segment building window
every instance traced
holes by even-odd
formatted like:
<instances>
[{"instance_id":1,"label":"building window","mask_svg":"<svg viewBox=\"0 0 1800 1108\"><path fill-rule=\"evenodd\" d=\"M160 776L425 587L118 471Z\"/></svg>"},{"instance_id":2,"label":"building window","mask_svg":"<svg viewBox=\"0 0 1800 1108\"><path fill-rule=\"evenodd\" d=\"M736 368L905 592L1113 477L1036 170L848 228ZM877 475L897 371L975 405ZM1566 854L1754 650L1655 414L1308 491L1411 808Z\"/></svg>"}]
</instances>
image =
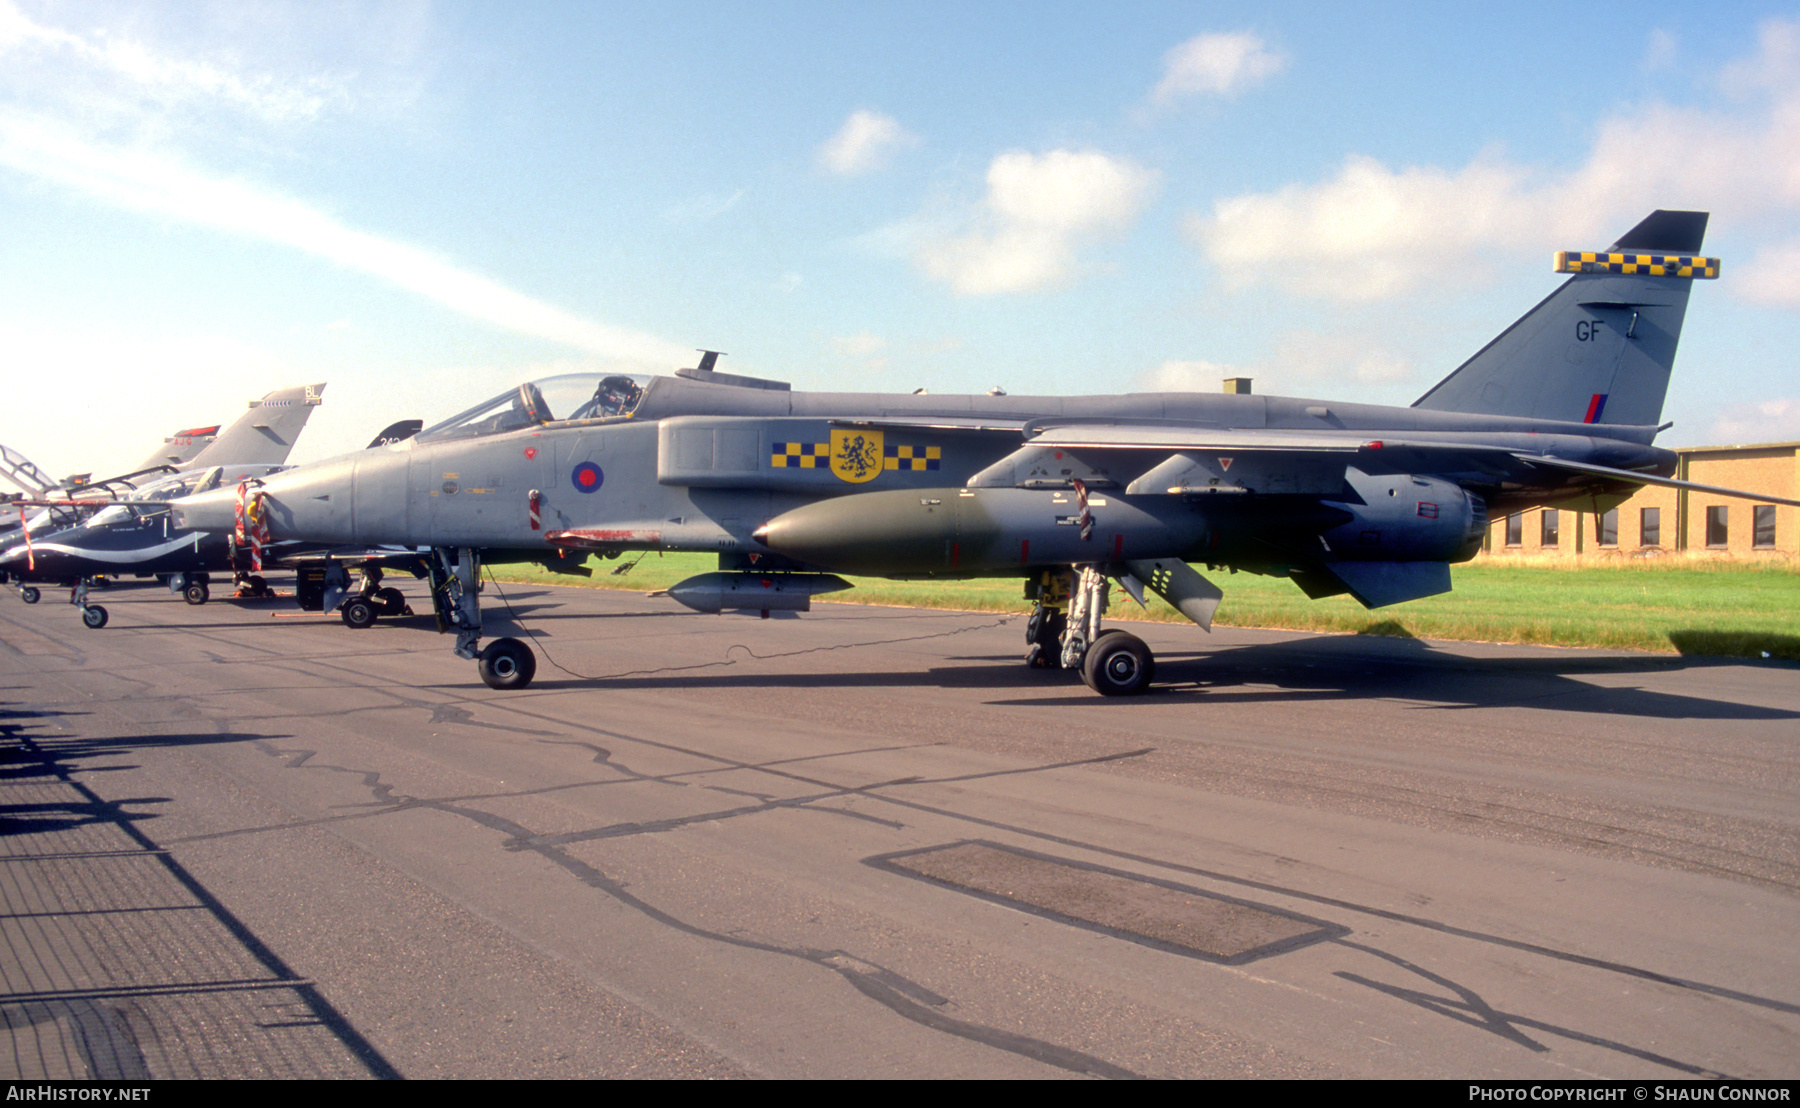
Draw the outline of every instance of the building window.
<instances>
[{"instance_id":1,"label":"building window","mask_svg":"<svg viewBox=\"0 0 1800 1108\"><path fill-rule=\"evenodd\" d=\"M1616 508L1600 515L1598 527L1598 539L1599 545L1616 547L1618 543L1618 512Z\"/></svg>"},{"instance_id":2,"label":"building window","mask_svg":"<svg viewBox=\"0 0 1800 1108\"><path fill-rule=\"evenodd\" d=\"M1706 545L1710 548L1728 547L1728 506L1716 505L1706 508Z\"/></svg>"},{"instance_id":3,"label":"building window","mask_svg":"<svg viewBox=\"0 0 1800 1108\"><path fill-rule=\"evenodd\" d=\"M1640 546L1660 546L1660 508L1656 507L1642 508L1640 514Z\"/></svg>"},{"instance_id":4,"label":"building window","mask_svg":"<svg viewBox=\"0 0 1800 1108\"><path fill-rule=\"evenodd\" d=\"M1545 547L1554 547L1559 545L1559 511L1554 509L1546 509L1542 511L1541 526L1541 545Z\"/></svg>"},{"instance_id":5,"label":"building window","mask_svg":"<svg viewBox=\"0 0 1800 1108\"><path fill-rule=\"evenodd\" d=\"M1761 549L1770 549L1776 547L1776 507L1772 505L1756 505L1753 509L1753 547Z\"/></svg>"},{"instance_id":6,"label":"building window","mask_svg":"<svg viewBox=\"0 0 1800 1108\"><path fill-rule=\"evenodd\" d=\"M1505 545L1509 547L1521 546L1523 542L1523 518L1521 514L1511 514L1505 518Z\"/></svg>"}]
</instances>

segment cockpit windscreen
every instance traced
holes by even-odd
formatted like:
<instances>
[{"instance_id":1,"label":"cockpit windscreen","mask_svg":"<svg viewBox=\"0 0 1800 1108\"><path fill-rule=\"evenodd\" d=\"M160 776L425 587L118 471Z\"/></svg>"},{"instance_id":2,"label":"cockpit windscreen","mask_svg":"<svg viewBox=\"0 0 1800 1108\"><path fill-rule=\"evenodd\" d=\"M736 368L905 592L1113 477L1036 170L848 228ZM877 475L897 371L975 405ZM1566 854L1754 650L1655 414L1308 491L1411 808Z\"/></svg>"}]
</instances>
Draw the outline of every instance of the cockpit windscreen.
<instances>
[{"instance_id":1,"label":"cockpit windscreen","mask_svg":"<svg viewBox=\"0 0 1800 1108\"><path fill-rule=\"evenodd\" d=\"M647 379L623 374L570 374L525 383L418 434L417 441L442 441L491 435L554 422L594 420L629 417L642 399Z\"/></svg>"}]
</instances>

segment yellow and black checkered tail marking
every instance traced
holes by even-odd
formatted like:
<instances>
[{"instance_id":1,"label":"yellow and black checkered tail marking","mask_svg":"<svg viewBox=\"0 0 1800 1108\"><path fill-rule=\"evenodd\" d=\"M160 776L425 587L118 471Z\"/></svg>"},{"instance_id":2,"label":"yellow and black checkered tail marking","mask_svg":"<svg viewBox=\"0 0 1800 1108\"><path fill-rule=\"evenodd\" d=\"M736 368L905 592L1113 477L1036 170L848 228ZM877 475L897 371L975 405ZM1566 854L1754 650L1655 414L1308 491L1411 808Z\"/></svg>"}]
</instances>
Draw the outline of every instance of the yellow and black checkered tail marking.
<instances>
[{"instance_id":1,"label":"yellow and black checkered tail marking","mask_svg":"<svg viewBox=\"0 0 1800 1108\"><path fill-rule=\"evenodd\" d=\"M1576 274L1630 274L1707 279L1718 278L1720 263L1718 258L1684 255L1643 253L1571 252L1565 251L1555 254L1555 272Z\"/></svg>"},{"instance_id":2,"label":"yellow and black checkered tail marking","mask_svg":"<svg viewBox=\"0 0 1800 1108\"><path fill-rule=\"evenodd\" d=\"M829 443L776 442L772 444L771 466L775 468L829 468L830 448Z\"/></svg>"},{"instance_id":3,"label":"yellow and black checkered tail marking","mask_svg":"<svg viewBox=\"0 0 1800 1108\"><path fill-rule=\"evenodd\" d=\"M887 444L884 450L884 471L936 471L940 469L941 455L941 448L937 446L918 447L914 446Z\"/></svg>"}]
</instances>

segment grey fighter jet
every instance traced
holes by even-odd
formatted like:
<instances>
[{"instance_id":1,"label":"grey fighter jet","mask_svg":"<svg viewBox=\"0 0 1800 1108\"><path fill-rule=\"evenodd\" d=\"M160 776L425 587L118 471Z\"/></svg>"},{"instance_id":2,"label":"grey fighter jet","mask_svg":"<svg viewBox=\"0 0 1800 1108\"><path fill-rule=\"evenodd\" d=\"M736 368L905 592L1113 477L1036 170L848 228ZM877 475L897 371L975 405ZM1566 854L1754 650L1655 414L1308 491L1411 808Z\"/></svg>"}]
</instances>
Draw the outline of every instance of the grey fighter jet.
<instances>
[{"instance_id":1,"label":"grey fighter jet","mask_svg":"<svg viewBox=\"0 0 1800 1108\"><path fill-rule=\"evenodd\" d=\"M674 376L573 375L526 383L397 445L298 468L267 479L254 493L273 539L427 548L439 622L493 688L524 688L536 670L533 651L511 638L480 647L479 568L484 559L650 550L716 551L720 569L677 584L669 595L696 610L806 610L813 595L849 587L836 573L912 578L1020 577L1031 600L1027 662L1074 670L1103 695L1140 693L1153 681L1154 657L1135 635L1101 627L1112 581L1138 597L1149 588L1205 628L1223 594L1188 563L1285 576L1312 597L1346 593L1372 608L1448 591L1451 564L1474 556L1491 515L1551 504L1605 511L1642 483L1671 484L1677 456L1652 445L1693 280L1717 275L1717 261L1699 256L1707 214L1658 210L1605 251L1557 255L1565 283L1408 408L1245 395L1177 393L1078 397L894 395L796 392L779 382L717 372L714 352ZM186 527L222 531L235 525L233 496L222 493L177 502Z\"/></svg>"}]
</instances>

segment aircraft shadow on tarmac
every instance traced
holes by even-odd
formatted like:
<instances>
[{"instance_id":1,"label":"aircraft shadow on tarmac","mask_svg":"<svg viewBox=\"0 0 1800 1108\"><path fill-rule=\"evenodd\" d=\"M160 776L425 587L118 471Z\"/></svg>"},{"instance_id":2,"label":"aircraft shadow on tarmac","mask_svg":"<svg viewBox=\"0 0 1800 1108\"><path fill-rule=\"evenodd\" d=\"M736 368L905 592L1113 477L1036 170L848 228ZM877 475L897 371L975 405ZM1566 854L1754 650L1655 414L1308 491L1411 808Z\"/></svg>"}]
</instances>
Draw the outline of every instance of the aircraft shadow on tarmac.
<instances>
[{"instance_id":1,"label":"aircraft shadow on tarmac","mask_svg":"<svg viewBox=\"0 0 1800 1108\"><path fill-rule=\"evenodd\" d=\"M958 688L994 691L997 705L1052 708L1078 706L1111 711L1154 710L1172 704L1393 700L1422 702L1422 706L1453 709L1527 708L1663 719L1768 721L1800 718L1798 711L1644 689L1593 684L1580 678L1666 674L1689 669L1758 664L1719 658L1580 653L1482 658L1440 650L1420 640L1343 636L1228 647L1202 652L1162 651L1150 696L1097 701L1072 673L1025 669L1017 655L955 655L925 671L805 672L801 665L788 672L731 672L739 664L775 661L803 654L854 650L856 643L764 655L742 645L727 646L712 660L651 670L573 675L548 658L533 686L541 689L620 688L782 688L817 690L845 688ZM1008 690L1033 690L1037 695L1007 698Z\"/></svg>"},{"instance_id":2,"label":"aircraft shadow on tarmac","mask_svg":"<svg viewBox=\"0 0 1800 1108\"><path fill-rule=\"evenodd\" d=\"M514 587L490 613L488 633L524 637L546 651L535 689L626 688L961 688L994 691L997 705L1056 708L1080 705L1128 712L1130 702L1149 709L1170 704L1323 701L1408 700L1446 709L1532 708L1661 719L1780 720L1800 718L1800 712L1630 687L1607 687L1580 679L1636 674L1658 675L1696 668L1775 664L1684 653L1672 656L1574 651L1531 652L1528 656L1479 657L1453 652L1405 635L1346 634L1194 651L1159 650L1156 684L1147 698L1097 701L1073 674L1024 668L1020 654L945 656L942 664L923 671L817 672L733 673L739 665L920 639L951 638L971 628L922 635L880 634L863 644L835 642L801 650L763 653L750 644L722 642L715 657L685 665L619 672L581 672L596 666L592 655L565 671L555 656L555 636L545 625L598 619L695 618L691 612L654 608L595 613L568 611L548 589ZM357 638L377 629L432 631L435 618L426 610L409 617L383 618ZM260 616L217 626L311 626L335 616L265 620ZM1709 632L1671 632L1678 649L1704 649ZM901 617L884 610L871 618L890 630ZM179 629L188 625L173 620L168 624L140 624L132 630ZM1031 690L1028 696L1005 698L1007 690ZM717 616L724 632L736 623ZM946 613L920 613L934 621ZM231 602L268 606L267 601Z\"/></svg>"}]
</instances>

